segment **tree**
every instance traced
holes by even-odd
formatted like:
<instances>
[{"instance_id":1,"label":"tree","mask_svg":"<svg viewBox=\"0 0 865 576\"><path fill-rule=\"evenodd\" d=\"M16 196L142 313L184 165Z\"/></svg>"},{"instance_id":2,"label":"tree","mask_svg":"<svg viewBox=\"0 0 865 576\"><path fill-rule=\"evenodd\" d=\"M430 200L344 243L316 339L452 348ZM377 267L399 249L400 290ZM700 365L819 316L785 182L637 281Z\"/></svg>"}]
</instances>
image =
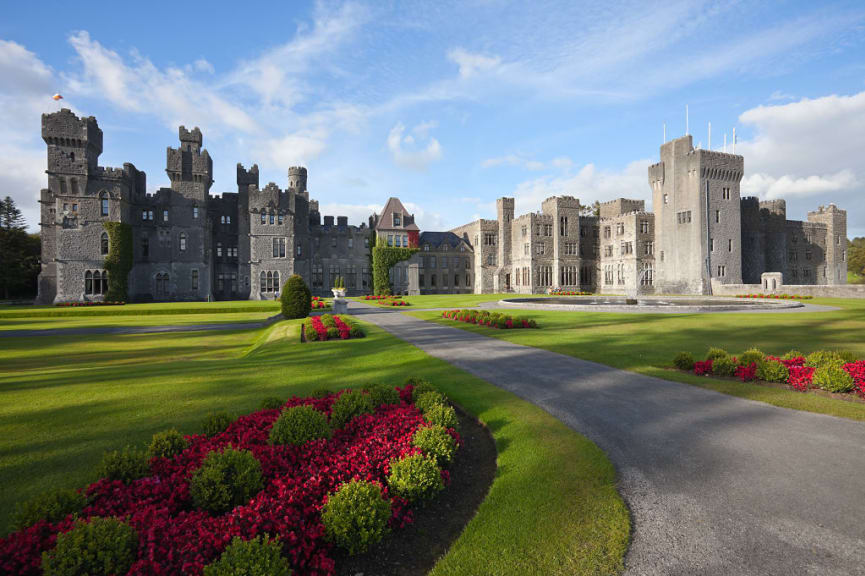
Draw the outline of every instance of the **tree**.
<instances>
[{"instance_id":1,"label":"tree","mask_svg":"<svg viewBox=\"0 0 865 576\"><path fill-rule=\"evenodd\" d=\"M600 214L600 202L596 200L592 205L582 205L580 208L580 216L591 216L598 217Z\"/></svg>"},{"instance_id":2,"label":"tree","mask_svg":"<svg viewBox=\"0 0 865 576\"><path fill-rule=\"evenodd\" d=\"M859 237L852 240L853 241L848 240L847 249L847 255L848 271L859 276L865 276L865 237Z\"/></svg>"},{"instance_id":3,"label":"tree","mask_svg":"<svg viewBox=\"0 0 865 576\"><path fill-rule=\"evenodd\" d=\"M5 230L10 230L14 229L23 230L25 227L25 220L20 210L15 204L14 200L7 195L4 199L0 200L0 226Z\"/></svg>"},{"instance_id":4,"label":"tree","mask_svg":"<svg viewBox=\"0 0 865 576\"><path fill-rule=\"evenodd\" d=\"M0 297L7 299L15 297L35 296L40 265L40 256L41 242L38 234L28 234L25 230L26 224L20 210L12 198L8 196L0 201Z\"/></svg>"},{"instance_id":5,"label":"tree","mask_svg":"<svg viewBox=\"0 0 865 576\"><path fill-rule=\"evenodd\" d=\"M301 276L295 274L290 277L284 285L280 296L281 302L281 311L283 316L288 319L300 318L304 318L308 316L311 310L311 293Z\"/></svg>"}]
</instances>

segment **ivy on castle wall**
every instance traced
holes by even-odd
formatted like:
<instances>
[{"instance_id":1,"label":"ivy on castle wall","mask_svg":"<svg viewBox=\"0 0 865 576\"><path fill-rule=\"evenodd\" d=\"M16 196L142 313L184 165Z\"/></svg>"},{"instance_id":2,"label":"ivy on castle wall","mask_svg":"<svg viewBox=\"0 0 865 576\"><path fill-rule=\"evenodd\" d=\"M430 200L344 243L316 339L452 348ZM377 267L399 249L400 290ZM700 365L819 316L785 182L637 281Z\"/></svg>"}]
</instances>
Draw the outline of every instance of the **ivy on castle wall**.
<instances>
[{"instance_id":1,"label":"ivy on castle wall","mask_svg":"<svg viewBox=\"0 0 865 576\"><path fill-rule=\"evenodd\" d=\"M103 222L103 225L109 236L109 252L104 261L104 266L109 276L109 286L106 301L128 301L128 277L133 265L133 238L131 224L119 222Z\"/></svg>"},{"instance_id":2,"label":"ivy on castle wall","mask_svg":"<svg viewBox=\"0 0 865 576\"><path fill-rule=\"evenodd\" d=\"M419 250L414 248L389 247L382 238L379 238L375 246L372 250L372 258L373 280L374 291L376 295L389 294L391 291L389 279L389 273L391 268L397 263L408 259Z\"/></svg>"}]
</instances>

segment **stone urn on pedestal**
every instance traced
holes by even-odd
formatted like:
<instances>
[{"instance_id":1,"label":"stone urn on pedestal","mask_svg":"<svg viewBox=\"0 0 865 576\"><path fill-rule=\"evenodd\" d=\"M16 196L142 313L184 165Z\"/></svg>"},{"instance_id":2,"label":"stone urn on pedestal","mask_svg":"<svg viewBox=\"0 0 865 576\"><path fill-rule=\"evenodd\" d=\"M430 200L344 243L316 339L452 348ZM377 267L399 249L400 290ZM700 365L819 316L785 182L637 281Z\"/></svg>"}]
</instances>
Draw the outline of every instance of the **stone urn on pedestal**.
<instances>
[{"instance_id":1,"label":"stone urn on pedestal","mask_svg":"<svg viewBox=\"0 0 865 576\"><path fill-rule=\"evenodd\" d=\"M333 304L333 314L347 314L348 303L345 297L346 292L343 277L336 277L332 291L334 297Z\"/></svg>"}]
</instances>

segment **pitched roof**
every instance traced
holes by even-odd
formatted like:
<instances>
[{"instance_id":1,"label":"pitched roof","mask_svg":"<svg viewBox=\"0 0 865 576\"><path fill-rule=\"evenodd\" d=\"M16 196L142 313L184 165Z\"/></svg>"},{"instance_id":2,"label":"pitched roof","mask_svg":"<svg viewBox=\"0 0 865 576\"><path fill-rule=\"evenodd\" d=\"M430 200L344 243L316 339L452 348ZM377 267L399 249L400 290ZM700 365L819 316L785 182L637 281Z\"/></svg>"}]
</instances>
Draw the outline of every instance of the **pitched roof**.
<instances>
[{"instance_id":1,"label":"pitched roof","mask_svg":"<svg viewBox=\"0 0 865 576\"><path fill-rule=\"evenodd\" d=\"M419 237L418 245L421 246L428 244L433 248L438 248L445 244L446 244L453 248L457 248L461 243L465 243L468 249L472 251L472 247L459 236L452 232L422 232Z\"/></svg>"},{"instance_id":2,"label":"pitched roof","mask_svg":"<svg viewBox=\"0 0 865 576\"><path fill-rule=\"evenodd\" d=\"M376 230L391 230L395 229L406 230L420 230L414 222L414 216L408 212L399 199L395 197L390 197L380 215L378 215L378 220L375 227ZM399 213L402 217L402 226L393 226L392 213Z\"/></svg>"}]
</instances>

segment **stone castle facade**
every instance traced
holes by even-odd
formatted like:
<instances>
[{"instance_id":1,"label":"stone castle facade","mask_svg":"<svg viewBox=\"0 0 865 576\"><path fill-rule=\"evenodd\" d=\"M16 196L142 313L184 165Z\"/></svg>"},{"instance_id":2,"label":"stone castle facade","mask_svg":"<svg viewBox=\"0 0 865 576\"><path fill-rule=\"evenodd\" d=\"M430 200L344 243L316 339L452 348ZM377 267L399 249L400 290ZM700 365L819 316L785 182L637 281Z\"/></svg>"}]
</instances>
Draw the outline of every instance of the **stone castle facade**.
<instances>
[{"instance_id":1,"label":"stone castle facade","mask_svg":"<svg viewBox=\"0 0 865 576\"><path fill-rule=\"evenodd\" d=\"M213 165L199 129L179 128L179 146L166 150L166 172L171 186L148 194L145 174L127 162L121 169L98 166L103 134L94 117L79 118L67 109L42 116L42 134L48 154L48 187L41 192L42 261L38 302L52 303L103 299L110 281L103 265L111 247L103 222L125 222L131 226L133 267L128 280L130 301L185 301L215 299L273 299L290 274L301 274L315 294L326 295L337 276L343 277L349 296L372 291L370 245L378 238L392 246L419 248L418 253L391 269L391 286L396 293L541 293L556 289L614 293L708 293L714 285L758 284L764 272L780 272L788 284L833 285L846 283L846 212L831 205L810 213L806 222L787 220L783 199L766 202L740 197L739 186L744 170L743 156L693 148L690 135L662 144L660 162L647 168L655 212L647 212L643 200L620 199L601 204L598 214L589 214L577 198L566 196L545 199L538 212L515 216L513 198L498 199L496 220L480 219L446 232L422 232L399 199L390 198L381 212L359 226L349 225L346 217L322 216L307 188L307 169L290 167L286 190L271 182L260 189L258 167L237 165L237 191L211 195Z\"/></svg>"}]
</instances>

